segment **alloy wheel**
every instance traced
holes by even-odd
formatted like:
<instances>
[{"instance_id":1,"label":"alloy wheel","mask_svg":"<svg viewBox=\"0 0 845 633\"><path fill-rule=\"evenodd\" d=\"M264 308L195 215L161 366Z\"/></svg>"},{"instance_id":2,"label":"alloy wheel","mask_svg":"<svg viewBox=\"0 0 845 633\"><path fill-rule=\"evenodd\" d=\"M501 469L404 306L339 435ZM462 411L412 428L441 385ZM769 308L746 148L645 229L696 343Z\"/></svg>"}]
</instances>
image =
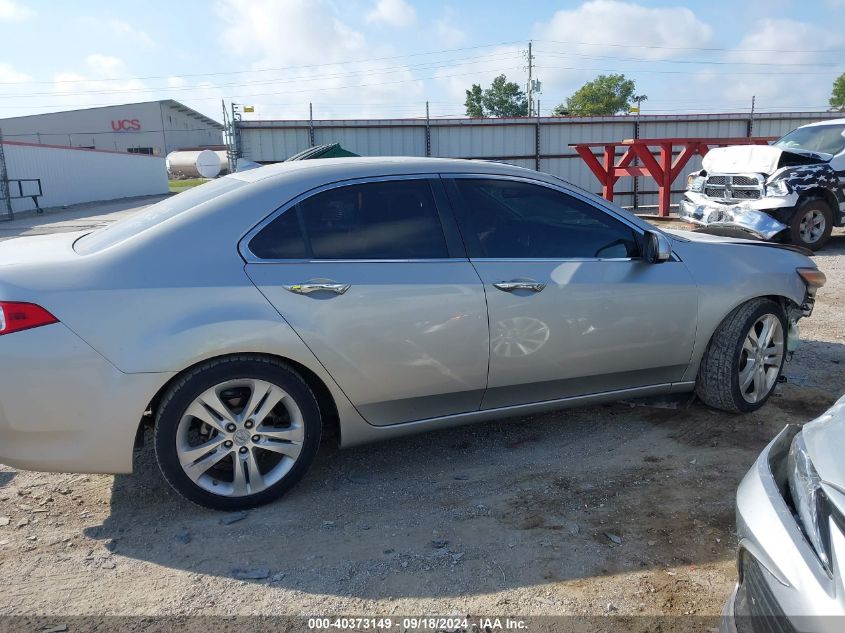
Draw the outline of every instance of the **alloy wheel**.
<instances>
[{"instance_id":1,"label":"alloy wheel","mask_svg":"<svg viewBox=\"0 0 845 633\"><path fill-rule=\"evenodd\" d=\"M279 481L291 470L301 452L304 439L303 416L294 399L277 385L259 379L239 379L222 382L204 391L187 407L178 424L176 435L176 444L178 460L185 474L200 487L214 494L229 497L243 497L261 492Z\"/></svg>"},{"instance_id":2,"label":"alloy wheel","mask_svg":"<svg viewBox=\"0 0 845 633\"><path fill-rule=\"evenodd\" d=\"M810 244L817 242L824 234L826 227L826 220L824 215L820 210L814 209L810 209L802 218L799 225L799 235L804 242Z\"/></svg>"},{"instance_id":3,"label":"alloy wheel","mask_svg":"<svg viewBox=\"0 0 845 633\"><path fill-rule=\"evenodd\" d=\"M778 378L782 364L784 351L784 331L780 320L774 314L764 314L752 325L743 342L739 362L739 385L742 396L747 403L755 403L765 398L770 392Z\"/></svg>"}]
</instances>

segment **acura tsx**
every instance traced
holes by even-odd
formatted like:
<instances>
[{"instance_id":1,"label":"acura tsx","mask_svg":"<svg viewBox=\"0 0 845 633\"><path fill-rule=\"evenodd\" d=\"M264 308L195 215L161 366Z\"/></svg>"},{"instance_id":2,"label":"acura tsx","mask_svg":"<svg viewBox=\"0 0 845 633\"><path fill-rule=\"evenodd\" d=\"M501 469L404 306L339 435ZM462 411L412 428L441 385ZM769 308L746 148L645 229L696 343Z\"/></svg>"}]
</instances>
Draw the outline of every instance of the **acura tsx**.
<instances>
[{"instance_id":1,"label":"acura tsx","mask_svg":"<svg viewBox=\"0 0 845 633\"><path fill-rule=\"evenodd\" d=\"M34 470L112 473L131 472L135 440L151 424L158 463L169 484L191 501L218 509L244 508L277 498L305 475L325 429L336 426L341 447L464 423L625 398L693 392L707 405L737 414L760 408L774 389L789 351L797 344L797 320L809 314L824 277L799 248L658 229L613 204L546 174L502 164L444 159L354 158L284 163L226 176L170 198L99 230L13 239L0 244L0 462Z\"/></svg>"}]
</instances>

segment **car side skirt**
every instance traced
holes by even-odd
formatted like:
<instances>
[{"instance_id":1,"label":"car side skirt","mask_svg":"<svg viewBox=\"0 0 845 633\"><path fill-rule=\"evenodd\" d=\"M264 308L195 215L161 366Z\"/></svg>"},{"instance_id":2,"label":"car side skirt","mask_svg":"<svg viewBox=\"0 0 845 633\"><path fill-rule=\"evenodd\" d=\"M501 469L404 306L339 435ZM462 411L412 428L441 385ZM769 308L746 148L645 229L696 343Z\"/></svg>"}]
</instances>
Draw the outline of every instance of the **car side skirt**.
<instances>
[{"instance_id":1,"label":"car side skirt","mask_svg":"<svg viewBox=\"0 0 845 633\"><path fill-rule=\"evenodd\" d=\"M695 388L695 382L680 382L653 385L564 398L515 406L511 406L482 410L455 415L445 416L386 426L375 426L365 423L345 423L341 420L341 434L340 447L346 448L412 434L511 417L538 414L550 411L611 402L623 399L689 392Z\"/></svg>"}]
</instances>

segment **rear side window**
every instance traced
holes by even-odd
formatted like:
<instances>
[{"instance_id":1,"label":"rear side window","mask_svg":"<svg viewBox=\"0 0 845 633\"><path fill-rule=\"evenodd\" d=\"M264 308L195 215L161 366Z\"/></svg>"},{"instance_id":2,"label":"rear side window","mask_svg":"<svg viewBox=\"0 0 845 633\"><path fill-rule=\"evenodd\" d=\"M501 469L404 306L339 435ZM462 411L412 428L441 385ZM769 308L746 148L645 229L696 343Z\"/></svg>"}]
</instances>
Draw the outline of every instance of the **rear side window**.
<instances>
[{"instance_id":1,"label":"rear side window","mask_svg":"<svg viewBox=\"0 0 845 633\"><path fill-rule=\"evenodd\" d=\"M245 185L243 181L232 178L221 178L206 183L168 198L128 217L81 237L74 244L74 250L81 255L91 254L108 248L197 206Z\"/></svg>"},{"instance_id":2,"label":"rear side window","mask_svg":"<svg viewBox=\"0 0 845 633\"><path fill-rule=\"evenodd\" d=\"M335 188L314 195L291 207L260 231L249 243L249 250L261 259L292 259L305 257L324 260L347 259L432 259L449 257L447 247L430 185L424 178L367 183Z\"/></svg>"}]
</instances>

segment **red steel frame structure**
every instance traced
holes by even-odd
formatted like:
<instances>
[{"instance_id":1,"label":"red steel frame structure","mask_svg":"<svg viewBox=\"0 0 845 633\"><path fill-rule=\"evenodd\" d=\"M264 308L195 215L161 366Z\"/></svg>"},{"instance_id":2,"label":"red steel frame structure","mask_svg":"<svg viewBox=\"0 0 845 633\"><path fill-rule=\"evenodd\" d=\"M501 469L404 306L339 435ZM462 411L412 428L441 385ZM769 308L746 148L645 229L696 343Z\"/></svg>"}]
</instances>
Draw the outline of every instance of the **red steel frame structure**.
<instances>
[{"instance_id":1,"label":"red steel frame structure","mask_svg":"<svg viewBox=\"0 0 845 633\"><path fill-rule=\"evenodd\" d=\"M681 173L690 159L697 154L703 156L713 147L750 144L765 145L776 137L741 137L737 138L679 138L629 139L619 142L571 144L602 185L602 196L612 202L615 182L622 176L636 176L651 177L657 182L659 198L658 214L663 217L669 216L671 190L672 184ZM597 158L593 151L597 146L604 149L602 161ZM617 163L617 147L625 147L625 151ZM631 166L635 157L639 159L643 166ZM676 146L681 150L678 156L673 158ZM653 147L659 150L659 158L655 158Z\"/></svg>"}]
</instances>

